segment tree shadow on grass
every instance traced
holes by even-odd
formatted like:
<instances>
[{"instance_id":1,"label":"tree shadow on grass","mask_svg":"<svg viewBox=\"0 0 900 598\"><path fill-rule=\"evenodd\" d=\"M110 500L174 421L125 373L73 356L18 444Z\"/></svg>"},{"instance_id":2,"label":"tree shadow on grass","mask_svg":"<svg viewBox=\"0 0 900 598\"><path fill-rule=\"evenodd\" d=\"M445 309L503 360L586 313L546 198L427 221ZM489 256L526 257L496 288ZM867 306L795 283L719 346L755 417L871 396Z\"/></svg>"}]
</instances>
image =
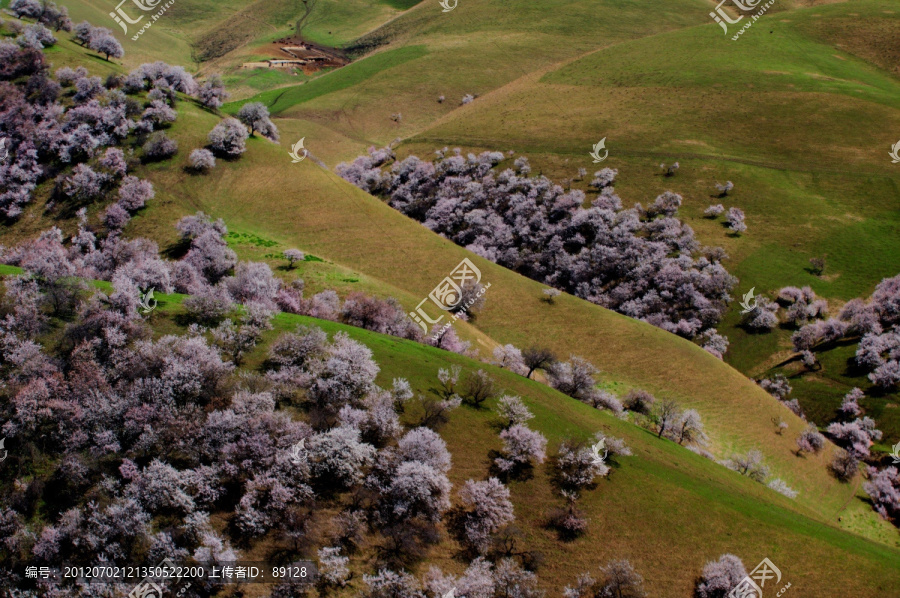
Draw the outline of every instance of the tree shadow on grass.
<instances>
[{"instance_id":1,"label":"tree shadow on grass","mask_svg":"<svg viewBox=\"0 0 900 598\"><path fill-rule=\"evenodd\" d=\"M511 481L523 482L528 481L534 478L534 467L531 463L514 465L511 469L501 469L497 464L497 459L501 459L505 456L499 451L496 449L489 451L488 457L490 462L489 474L507 484Z\"/></svg>"}]
</instances>

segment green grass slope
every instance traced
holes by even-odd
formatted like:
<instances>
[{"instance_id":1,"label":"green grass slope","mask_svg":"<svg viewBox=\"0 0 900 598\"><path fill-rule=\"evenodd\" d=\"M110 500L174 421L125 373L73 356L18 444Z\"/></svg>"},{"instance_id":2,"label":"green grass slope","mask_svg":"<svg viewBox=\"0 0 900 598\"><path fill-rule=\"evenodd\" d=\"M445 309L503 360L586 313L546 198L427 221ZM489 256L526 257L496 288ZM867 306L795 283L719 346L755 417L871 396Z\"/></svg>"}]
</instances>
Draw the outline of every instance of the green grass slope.
<instances>
[{"instance_id":1,"label":"green grass slope","mask_svg":"<svg viewBox=\"0 0 900 598\"><path fill-rule=\"evenodd\" d=\"M795 596L833 595L880 598L892 595L900 583L900 548L883 546L820 521L810 500L791 500L646 431L562 395L544 385L452 353L345 325L281 313L258 347L248 355L244 367L254 371L262 366L271 340L301 324L319 326L331 335L343 331L370 348L381 369L376 382L387 388L397 376L407 378L416 394L433 393L438 369L458 365L466 370L485 368L506 392L520 395L536 417L531 425L548 437L551 453L565 439L589 440L596 431L624 438L634 455L616 458L611 475L586 492L579 503L591 522L585 536L564 544L546 525L547 513L562 502L553 487L550 465L538 466L529 478L509 482L518 524L523 533L521 548L542 551L547 559L538 571L544 588L554 594L584 571L592 571L612 558L628 558L642 574L651 596L690 596L696 576L706 561L728 552L739 555L749 567L767 556L781 569ZM483 479L489 475L489 453L500 448L498 420L493 402L480 409L464 406L452 413L448 424L439 430L454 458L449 476L456 492L467 479ZM185 332L178 317L183 314L181 295L157 295L158 307L148 320L157 335ZM454 558L459 547L444 532L440 543L431 549L429 559L412 568L421 575L434 563L449 571L459 571L463 564ZM340 595L355 595L376 556L372 543L351 561L355 579ZM422 413L415 403L404 414L404 422L412 426ZM327 512L333 505L328 500L319 508ZM0 274L12 274L16 270L5 266ZM665 542L647 541L665 535Z\"/></svg>"},{"instance_id":2,"label":"green grass slope","mask_svg":"<svg viewBox=\"0 0 900 598\"><path fill-rule=\"evenodd\" d=\"M814 54L827 76L860 83L860 97L846 84L792 73L791 84L812 86L803 96L783 86L754 92L759 83L747 81L745 93L704 91L698 71L713 67L705 63L689 68L668 58L682 43L702 59L702 36L724 44L715 25L661 33L705 20L706 2L680 0L654 11L642 0L609 0L599 8L605 19L587 19L599 9L593 3L561 2L540 13L529 3L470 2L438 21L429 3L414 7L387 27L396 27L390 68L373 68L381 52L359 62L360 71L336 71L310 85L311 92L290 91L297 100L279 112L283 146L251 138L248 152L237 162L222 161L208 176L193 176L183 170L189 152L204 143L219 117L184 101L170 134L180 142L173 160L140 169L156 185L156 199L130 224L129 232L156 238L164 249L174 239L173 223L181 215L201 209L226 219L241 255L273 260L274 247L295 246L325 261L302 265L323 288L338 279L342 291L361 283L367 291L396 296L408 308L414 307L463 257L471 257L490 284L486 308L470 326L461 327L483 350L498 342L523 346L538 341L564 356L575 352L601 367L604 384L642 388L699 410L706 422L715 454L724 457L756 447L764 452L773 471L801 493L797 504L670 444L523 380L514 381L546 396L539 425L601 421L677 465L663 469L635 464L633 491L607 498L634 518L616 525L594 510L588 544L575 544L554 579L568 581L612 539L628 538L637 555L654 553L646 540L665 528L667 545L638 568L661 590L665 581L677 579L678 595L705 560L727 550L739 552L749 566L767 555L775 560L775 547L790 546L794 558L822 557L842 574L846 595L878 595L875 584L897 587L883 563L896 562L896 553L830 527L840 525L893 545L898 535L855 496L858 488L838 483L826 473L831 446L824 456L799 458L791 451L804 424L744 376L690 343L637 321L565 295L552 306L540 301L542 286L469 254L307 160L292 165L285 148L306 131L315 131L306 142L315 155L332 163L357 154L364 144L413 133L437 123L403 149L432 148L449 142L467 147L512 148L531 157L545 173L570 176L579 165L590 166L586 151L597 139L609 135L611 157L607 164L619 168L625 200L647 201L664 185L687 194L685 213L692 218L708 203L709 186L684 169L675 183L705 190L693 195L647 174L661 155L678 157L690 148L707 183L719 176L722 163L746 177L733 201L747 210L751 228L741 239L726 238L720 224L696 225L705 242L723 243L738 270L756 250L788 246L791 226L765 233L761 218L779 204L764 204L763 183L782 191L777 199L808 193L809 179L824 190L857 189L857 195L826 196L836 214L864 206L869 219L885 220L877 211L889 198L878 196L873 201L857 187L832 176L871 177L889 189L893 176L877 162L876 151L858 146L852 168L838 164L838 151L815 144L829 137L824 131L802 129L796 147L767 149L767 135L781 134L788 122L813 126L865 109L845 133L874 139L898 119L890 76L849 55L857 70L849 72L785 23L781 32ZM660 60L684 79L677 87L604 84L595 53L543 77L556 61L568 61L598 46L610 46L603 53L654 43ZM822 571L812 560L791 569L818 590L826 588ZM699 119L704 106L721 106L712 125L679 128L678 119ZM452 450L468 440L468 424L445 429ZM8 237L15 238L42 224L26 215ZM497 90L457 109L455 97L467 93ZM822 151L824 172L813 171L803 152ZM521 496L550 497L548 487L516 487ZM79 61L75 46L60 44L59 61ZM811 223L799 228L817 243L829 243ZM757 135L760 147L746 163L740 154ZM769 512L753 495L795 511ZM403 105L404 123L395 127L386 116ZM790 423L786 435L777 436L773 417ZM800 534L772 542L782 525ZM742 490L705 487L736 479ZM669 537L683 538L684 552L669 549ZM692 539L706 527L719 531L702 542ZM853 7L882 10L879 2L858 2ZM728 537L755 549L743 554ZM452 99L443 105L433 99L442 92ZM841 559L839 551L870 553ZM863 117L886 118L876 128ZM787 253L791 267L806 261ZM828 221L816 202L815 217ZM328 76L346 82L328 87ZM427 51L407 60L414 47ZM710 552L695 556L698 543ZM654 137L652 126L669 133Z\"/></svg>"},{"instance_id":3,"label":"green grass slope","mask_svg":"<svg viewBox=\"0 0 900 598\"><path fill-rule=\"evenodd\" d=\"M640 387L700 410L711 432L714 452L723 457L752 448L762 449L777 475L802 492L822 520L834 520L846 507L860 517L844 517L844 524L875 535L892 534L861 502L849 501L855 489L833 480L825 470L827 456L804 460L793 455L794 438L805 425L741 374L685 340L572 297L564 297L551 306L539 300L543 286L467 253L307 160L293 166L284 148L260 139L251 140L249 150L239 162L221 162L209 176L192 176L181 170L190 148L200 146L216 119L183 103L173 132L183 151L171 163L158 166L147 174L158 189L153 205L132 222L132 230L158 238L164 247L175 238L171 225L178 216L200 209L225 219L232 230L256 234L286 247L295 246L349 270L363 274L370 288L395 296L410 310L464 257L471 257L483 272L483 281L492 283L485 309L472 324L489 338L479 345L488 350L494 341L522 346L540 341L565 357L572 352L586 357L602 369L604 381L626 387ZM780 416L790 423L790 433L777 437L771 420Z\"/></svg>"},{"instance_id":4,"label":"green grass slope","mask_svg":"<svg viewBox=\"0 0 900 598\"><path fill-rule=\"evenodd\" d=\"M136 41L131 39L156 11L141 12L132 2L125 3L121 7L132 20L144 15L138 24L128 24L128 31L127 35L108 13L114 12L118 3L110 0L76 0L57 3L65 6L69 9L70 17L75 24L85 20L89 21L92 25L109 29L122 45L125 52L122 62L132 68L140 64L160 60L184 66L190 72L196 68L192 55L190 38L183 32L174 27L176 16L191 0L178 0L142 35ZM69 37L61 31L58 37ZM9 2L3 1L4 5L8 6Z\"/></svg>"},{"instance_id":5,"label":"green grass slope","mask_svg":"<svg viewBox=\"0 0 900 598\"><path fill-rule=\"evenodd\" d=\"M613 473L579 501L592 523L586 537L560 545L555 533L545 528L547 512L562 501L553 494L548 467L539 467L531 480L510 483L518 521L525 534L525 544L547 554L547 564L538 572L548 590L554 593L579 574L613 558L629 557L646 579L651 596L689 596L697 572L706 561L729 551L739 555L750 566L767 556L779 565L798 596L828 595L890 596L900 582L900 550L881 546L817 521L804 500L792 501L667 441L564 396L543 385L492 367L486 367L506 391L521 395L534 414L533 427L548 436L551 452L565 438L589 439L596 430L624 438L635 455L619 458ZM277 328L290 331L297 323L314 323L331 333L342 329L371 348L382 369L378 383L388 385L397 376L408 378L416 392L427 393L435 386L436 369L458 363L466 370L485 366L467 358L378 334L301 317L281 315ZM467 480L485 478L489 468L488 452L499 448L497 417L488 409L460 408L441 432L453 456L452 482L457 489ZM452 555L453 547L445 542L435 553ZM458 568L443 558L432 560L446 569ZM662 532L666 537L666 543L647 542ZM419 413L413 408L406 417L415 419Z\"/></svg>"},{"instance_id":6,"label":"green grass slope","mask_svg":"<svg viewBox=\"0 0 900 598\"><path fill-rule=\"evenodd\" d=\"M444 14L437 3L421 3L355 42L358 47L376 49L354 65L352 88L342 85L351 75L336 71L320 76L311 90L291 89L282 94L269 92L227 105L226 110L233 113L244 101L264 101L281 121L292 120L308 128L310 123L330 129L334 143L325 144L317 155L331 165L357 155L361 144L385 144L398 137L410 136L447 114L457 112L464 94L485 94L532 72L568 60L603 46L705 22L708 10L706 0L673 0L662 5L645 0L605 0L600 3L577 0L552 0L538 4L521 0L471 0ZM400 112L403 117L399 124L391 120L390 115ZM423 48L410 60L411 48ZM447 100L441 104L436 100L443 94Z\"/></svg>"},{"instance_id":7,"label":"green grass slope","mask_svg":"<svg viewBox=\"0 0 900 598\"><path fill-rule=\"evenodd\" d=\"M731 257L727 266L742 282L737 291L773 292L786 285L809 286L832 302L833 314L846 299L868 296L880 279L900 273L899 171L887 154L900 132L900 82L891 64L892 40L900 36L900 13L891 2L869 0L812 7L766 16L735 43L712 23L609 46L541 76L528 75L445 117L403 145L399 152L424 154L446 144L468 148L514 149L531 157L533 166L555 179L572 178L578 166L593 167L587 153L592 144L606 136L610 157L603 165L620 170L617 190L626 203L645 202L668 188L685 196L682 214L706 244L723 246ZM795 393L813 421L823 424L834 418L841 396L855 385L870 391L869 382L847 365L852 346L822 353L823 372L800 374L795 364L783 372L794 376ZM727 360L749 376L771 375L773 366L790 356L790 329L752 336L741 329L737 303L720 329L732 340ZM886 445L900 440L900 410L895 392L865 400L864 406L886 432ZM721 221L701 217L707 205L720 202L746 211L749 231L738 238L729 236ZM809 272L810 257L828 255L825 276ZM729 198L716 198L715 183L730 180L737 186ZM682 167L674 178L661 177L658 164L678 161Z\"/></svg>"}]
</instances>

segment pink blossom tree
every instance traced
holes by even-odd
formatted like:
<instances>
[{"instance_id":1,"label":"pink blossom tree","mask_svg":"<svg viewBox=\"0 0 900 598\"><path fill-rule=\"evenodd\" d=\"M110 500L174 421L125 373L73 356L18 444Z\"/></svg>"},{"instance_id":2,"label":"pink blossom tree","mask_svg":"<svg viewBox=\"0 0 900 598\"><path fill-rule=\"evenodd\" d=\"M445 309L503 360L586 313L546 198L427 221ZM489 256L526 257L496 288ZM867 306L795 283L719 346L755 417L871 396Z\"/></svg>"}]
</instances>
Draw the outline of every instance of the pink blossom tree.
<instances>
[{"instance_id":1,"label":"pink blossom tree","mask_svg":"<svg viewBox=\"0 0 900 598\"><path fill-rule=\"evenodd\" d=\"M288 249L283 252L283 257L288 261L288 265L289 269L294 269L295 265L295 262L299 262L305 260L305 255L302 251L295 249Z\"/></svg>"},{"instance_id":2,"label":"pink blossom tree","mask_svg":"<svg viewBox=\"0 0 900 598\"><path fill-rule=\"evenodd\" d=\"M207 79L200 87L198 93L198 98L202 104L208 108L215 110L221 107L224 101L229 95L225 90L224 85L220 76L214 74Z\"/></svg>"},{"instance_id":3,"label":"pink blossom tree","mask_svg":"<svg viewBox=\"0 0 900 598\"><path fill-rule=\"evenodd\" d=\"M251 136L257 131L265 137L273 141L278 141L278 129L270 119L268 108L260 102L252 102L242 105L237 114L237 118L250 129Z\"/></svg>"},{"instance_id":4,"label":"pink blossom tree","mask_svg":"<svg viewBox=\"0 0 900 598\"><path fill-rule=\"evenodd\" d=\"M458 517L458 529L460 540L472 548L483 554L489 549L492 537L500 528L514 520L513 506L509 499L509 491L496 477L483 481L468 480L459 494L461 505L461 512Z\"/></svg>"},{"instance_id":5,"label":"pink blossom tree","mask_svg":"<svg viewBox=\"0 0 900 598\"><path fill-rule=\"evenodd\" d=\"M716 561L707 562L701 573L700 579L696 587L697 598L725 598L732 589L740 583L747 573L741 561L737 556L730 554L724 554Z\"/></svg>"},{"instance_id":6,"label":"pink blossom tree","mask_svg":"<svg viewBox=\"0 0 900 598\"><path fill-rule=\"evenodd\" d=\"M153 186L149 181L143 180L133 176L128 175L123 180L118 192L118 203L121 207L130 212L134 212L142 208L148 200L152 199L155 195Z\"/></svg>"},{"instance_id":7,"label":"pink blossom tree","mask_svg":"<svg viewBox=\"0 0 900 598\"><path fill-rule=\"evenodd\" d=\"M814 425L810 425L797 439L798 454L807 453L811 453L818 454L824 449L826 440Z\"/></svg>"},{"instance_id":8,"label":"pink blossom tree","mask_svg":"<svg viewBox=\"0 0 900 598\"><path fill-rule=\"evenodd\" d=\"M239 120L232 118L226 118L214 127L208 136L209 145L213 151L229 158L235 158L243 154L246 148L246 140L248 136L247 129L243 126Z\"/></svg>"},{"instance_id":9,"label":"pink blossom tree","mask_svg":"<svg viewBox=\"0 0 900 598\"><path fill-rule=\"evenodd\" d=\"M503 449L500 456L495 459L494 463L501 472L508 473L532 467L532 462L541 463L545 460L546 455L545 451L547 442L546 438L538 432L531 430L522 424L517 424L501 432L500 437L503 442Z\"/></svg>"},{"instance_id":10,"label":"pink blossom tree","mask_svg":"<svg viewBox=\"0 0 900 598\"><path fill-rule=\"evenodd\" d=\"M215 157L212 152L206 149L193 149L189 156L189 162L190 168L197 172L205 172L215 167Z\"/></svg>"},{"instance_id":11,"label":"pink blossom tree","mask_svg":"<svg viewBox=\"0 0 900 598\"><path fill-rule=\"evenodd\" d=\"M514 425L524 424L534 417L522 401L519 396L505 395L499 399L497 409L498 413L503 420L506 429Z\"/></svg>"},{"instance_id":12,"label":"pink blossom tree","mask_svg":"<svg viewBox=\"0 0 900 598\"><path fill-rule=\"evenodd\" d=\"M122 58L125 54L122 46L111 33L92 31L89 44L90 49L104 55L108 62L110 57L118 58Z\"/></svg>"}]
</instances>

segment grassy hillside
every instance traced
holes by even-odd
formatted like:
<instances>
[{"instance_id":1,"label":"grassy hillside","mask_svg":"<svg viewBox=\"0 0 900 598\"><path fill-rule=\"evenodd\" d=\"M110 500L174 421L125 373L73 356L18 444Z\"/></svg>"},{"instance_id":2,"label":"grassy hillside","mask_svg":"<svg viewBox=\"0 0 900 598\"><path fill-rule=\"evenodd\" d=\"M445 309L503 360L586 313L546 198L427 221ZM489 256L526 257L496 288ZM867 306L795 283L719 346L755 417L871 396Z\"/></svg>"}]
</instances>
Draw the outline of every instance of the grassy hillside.
<instances>
[{"instance_id":1,"label":"grassy hillside","mask_svg":"<svg viewBox=\"0 0 900 598\"><path fill-rule=\"evenodd\" d=\"M556 179L571 178L578 166L592 167L587 151L595 141L606 136L611 157L603 164L620 170L617 190L626 203L645 201L670 188L686 198L681 212L705 243L723 246L731 257L728 268L743 281L736 291L772 292L786 285L809 286L832 302L832 314L849 298L868 296L879 280L900 273L898 173L887 154L900 127L900 81L889 66L891 53L884 40L900 34L899 14L883 1L830 4L764 17L755 30L733 43L712 23L603 48L540 77L526 76L414 135L400 152L424 154L446 144L467 148L514 149L529 156L535 168ZM794 377L795 394L813 421L823 424L834 418L841 396L855 385L870 390L868 380L847 368L852 346L822 354L823 372ZM790 355L790 329L752 336L738 327L740 308L736 305L721 329L732 341L727 360L748 375L761 376ZM886 444L900 440L896 394L866 399L865 406L886 432ZM701 218L707 205L721 202L745 210L750 230L739 238L728 236L721 220ZM810 273L808 259L827 255L827 270L822 277ZM658 163L678 161L682 167L673 179L661 177ZM715 183L733 180L736 190L727 198L716 198Z\"/></svg>"},{"instance_id":2,"label":"grassy hillside","mask_svg":"<svg viewBox=\"0 0 900 598\"><path fill-rule=\"evenodd\" d=\"M858 484L840 484L825 469L835 447L818 456L796 457L794 440L806 425L746 377L768 372L785 357L791 331L749 336L738 327L737 307L720 328L733 341L726 364L685 340L565 294L552 305L541 301L543 286L466 252L308 160L292 165L286 149L302 136L313 155L331 167L364 151L366 146L404 138L397 153L425 155L442 146L516 151L529 157L535 171L560 180L592 165L587 151L604 136L611 156L603 165L619 169L618 191L625 203L648 202L668 188L685 196L682 215L706 244L722 245L731 256L726 267L742 280L737 293L807 284L834 303L868 294L880 278L900 272L897 202L900 173L886 155L900 128L900 82L891 68L898 11L884 0L837 3L788 2L734 43L707 17L711 4L702 0L674 0L663 5L643 0L573 1L463 0L454 12L442 14L435 3L388 2L348 20L341 5L310 26L310 37L340 44L395 16L359 42L375 51L351 65L297 85L235 77L234 81L263 91L253 99L269 104L283 137L281 145L251 137L246 154L201 176L185 171L189 150L201 146L220 117L184 99L169 133L181 147L174 159L137 169L156 186L156 199L130 223L126 233L151 237L165 250L174 243L176 218L200 210L225 219L240 257L283 265L279 252L294 246L314 257L283 277L301 276L312 293L327 287L396 297L410 310L461 260L469 256L491 284L484 311L457 329L487 356L496 343L543 344L563 356L579 354L601 368L602 383L620 392L639 387L701 411L716 457L759 448L776 475L801 493L795 502L626 422L587 407L537 383L492 368L506 389L524 396L553 449L564 436L586 438L599 428L624 437L636 453L579 503L592 521L587 537L562 546L542 522L556 503L546 469L511 486L528 545L549 556L540 576L553 591L612 557L631 559L655 596L687 596L701 565L725 552L737 553L749 568L766 556L780 566L796 595L890 596L900 584L898 531L873 513ZM179 10L126 51L125 65L108 64L66 40L47 53L55 66L85 64L98 75L156 58L189 66L200 44L212 48L231 30L242 43L203 68L231 67L269 40L290 32L291 3L263 0L251 5L185 3ZM351 328L350 334L371 346L382 369L380 382L406 376L420 393L431 389L438 366L484 367L456 355ZM442 432L454 456L453 483L486 475L488 451L500 446L492 413L462 407ZM795 392L814 421L825 423L844 389L862 382L845 369L853 347L842 346L822 355L823 371L796 379ZM4 245L29 237L50 224L41 212L50 192L45 186L16 226L3 226ZM707 204L722 202L746 210L749 231L730 238L720 222L700 217ZM900 438L896 395L871 400L871 413L892 438ZM103 24L105 3L79 0L72 16ZM159 331L173 330L179 299L171 298L156 322ZM445 541L429 561L453 570L454 545ZM828 254L826 276L806 272L809 257ZM731 198L715 199L712 184L728 179L737 184ZM673 179L659 177L658 162L677 160L683 167ZM278 324L283 331L306 319L281 315ZM465 92L481 94L470 106L457 105ZM784 436L774 433L778 417L790 425ZM353 566L370 571L369 554ZM71 233L74 221L53 221ZM261 22L246 22L254 6ZM338 324L315 322L333 333ZM243 99L223 110L235 113ZM400 124L388 117L402 111Z\"/></svg>"},{"instance_id":3,"label":"grassy hillside","mask_svg":"<svg viewBox=\"0 0 900 598\"><path fill-rule=\"evenodd\" d=\"M181 215L200 209L225 218L232 230L274 243L272 247L235 243L243 255L255 258L276 255L277 249L295 246L325 260L325 266L316 265L311 288L333 284L343 291L359 286L397 298L411 310L467 253L320 168L311 159L292 166L285 149L261 139L251 138L247 154L238 162L223 162L208 176L194 176L183 170L190 149L201 146L218 117L183 101L179 107L180 117L169 133L179 141L181 151L173 160L146 167L142 173L154 182L158 194L152 205L130 223L128 230L156 238L164 249L175 240L172 224ZM817 459L799 459L793 454L794 440L804 424L746 378L687 341L571 297L563 297L553 306L540 301L541 285L474 257L491 286L485 309L471 325L461 326L463 337L475 340L487 355L494 343L544 343L563 357L576 352L600 367L604 382L623 390L637 386L700 410L709 429L714 453L723 458L755 447L763 450L775 473L806 496L819 516L832 521L844 507L859 513L861 518L843 517L842 525L877 535L888 529L860 502L846 503L855 490L830 478L826 470L827 455ZM496 98L488 97L458 111L476 122ZM34 234L41 225L38 219L25 218L10 236ZM791 425L784 437L774 434L773 418L784 418ZM285 138L290 139L297 124L279 118ZM318 156L321 152L314 139L306 145ZM81 50L63 42L60 52ZM30 213L40 216L40 203Z\"/></svg>"},{"instance_id":4,"label":"grassy hillside","mask_svg":"<svg viewBox=\"0 0 900 598\"><path fill-rule=\"evenodd\" d=\"M518 522L525 533L525 544L546 554L548 563L538 571L546 588L553 594L579 574L613 558L629 558L646 578L650 596L688 595L701 565L727 551L737 554L747 563L755 563L767 556L777 564L800 597L824 591L838 595L889 596L900 580L900 571L894 565L900 557L898 547L889 549L819 522L804 500L792 501L669 442L656 439L654 435L562 395L546 386L447 352L353 328L296 316L280 315L277 330L291 330L298 323L319 325L331 334L342 329L371 348L382 370L378 382L385 387L397 376L408 378L416 392L427 393L434 388L437 369L456 363L467 369L486 367L506 391L521 395L535 415L533 427L548 436L551 451L565 438L589 439L596 430L625 438L635 455L619 458L613 474L579 502L591 521L587 536L561 547L554 531L544 528L547 512L562 501L553 492L547 468L538 468L532 480L511 483ZM487 477L489 451L500 447L492 404L488 409L459 408L441 433L453 455L452 481L457 489L466 479ZM449 561L454 549L447 541L435 550L438 558L429 561L449 570L460 566ZM265 348L257 350L249 365L259 362ZM646 541L665 532L666 543ZM412 420L420 415L414 408L405 416Z\"/></svg>"},{"instance_id":5,"label":"grassy hillside","mask_svg":"<svg viewBox=\"0 0 900 598\"><path fill-rule=\"evenodd\" d=\"M356 42L360 46L375 49L375 53L360 60L354 71L352 88L327 81L332 77L344 82L348 76L338 71L322 76L315 91L298 88L282 95L269 93L241 101L264 101L281 120L312 121L343 136L341 145L324 147L320 157L330 164L356 156L361 145L385 144L398 137L410 136L438 119L457 110L464 94L486 94L535 70L542 69L606 45L700 23L706 18L704 0L678 0L654 7L652 19L646 19L649 3L644 0L607 0L600 4L570 0L555 0L538 5L521 0L505 1L478 0L464 3L450 13L442 13L437 3L422 3ZM398 111L404 116L399 124L389 117ZM412 61L408 51L421 47ZM230 112L237 111L238 102L225 108ZM437 100L441 94L447 99L441 104Z\"/></svg>"},{"instance_id":6,"label":"grassy hillside","mask_svg":"<svg viewBox=\"0 0 900 598\"><path fill-rule=\"evenodd\" d=\"M185 105L173 131L184 151L171 163L147 173L157 187L157 198L148 211L132 221L131 228L159 239L164 247L175 238L171 223L180 215L199 209L224 218L233 230L273 241L283 248L294 246L356 273L380 294L396 296L410 310L465 256L472 258L483 272L483 281L492 283L485 310L472 322L484 350L496 342L525 346L536 341L545 344L563 356L576 352L601 367L603 380L626 389L637 386L700 410L711 432L713 451L725 458L735 451L761 448L777 474L802 491L822 518L835 519L854 489L832 479L825 470L826 457L799 460L793 453L794 439L804 424L746 378L686 340L571 297L564 297L552 306L540 301L542 286L467 253L307 160L292 166L284 149L263 140L251 140L249 152L238 162L221 164L208 176L192 176L181 169L187 150L202 145L205 134L216 118ZM844 516L844 525L888 529L866 513L863 503L851 502L850 511L859 511L866 524ZM771 420L780 416L790 423L790 433L777 437Z\"/></svg>"},{"instance_id":7,"label":"grassy hillside","mask_svg":"<svg viewBox=\"0 0 900 598\"><path fill-rule=\"evenodd\" d=\"M176 3L143 35L136 41L131 41L131 36L136 35L141 26L149 20L149 16L145 16L137 25L129 25L127 35L108 13L114 11L118 3L104 0L80 0L76 2L66 2L60 3L68 7L71 19L76 24L84 20L88 21L93 25L110 29L122 45L126 53L124 59L125 64L131 67L147 62L161 60L184 66L189 71L195 70L196 64L192 57L190 38L181 30L175 28L173 23L179 11L185 10L190 1ZM121 7L134 21L142 14L151 15L157 11L142 13L130 1ZM4 0L4 6L8 6L9 2Z\"/></svg>"},{"instance_id":8,"label":"grassy hillside","mask_svg":"<svg viewBox=\"0 0 900 598\"><path fill-rule=\"evenodd\" d=\"M109 14L117 5L103 0L74 0L66 3L74 24L86 19L94 25L109 28L123 45L126 54L122 61L129 69L143 63L159 60L184 66L193 72L224 74L234 97L256 93L260 90L295 84L305 79L282 70L241 68L242 63L271 57L273 40L292 35L296 19L304 12L301 0L257 0L249 4L226 1L213 3L200 0L178 0L137 40L131 39L156 11L143 12L129 2L121 7L132 20L144 16L138 24L128 24L127 35ZM319 0L303 31L304 38L328 46L343 46L409 8L415 2L391 0L368 2L361 0ZM10 0L3 0L0 5L8 7Z\"/></svg>"},{"instance_id":9,"label":"grassy hillside","mask_svg":"<svg viewBox=\"0 0 900 598\"><path fill-rule=\"evenodd\" d=\"M730 551L749 564L767 557L777 564L797 596L814 596L826 591L862 597L889 596L900 580L900 571L893 565L900 556L900 547L890 548L823 523L807 500L791 500L653 434L562 395L544 385L452 353L331 322L281 313L261 343L248 355L243 367L250 371L261 369L271 341L281 333L302 325L319 326L331 335L343 331L370 348L381 369L377 382L387 388L397 376L408 379L415 393L427 395L435 391L437 369L458 365L466 370L484 368L506 392L520 395L535 416L533 427L547 436L551 453L565 439L588 440L598 431L623 438L634 455L616 458L611 475L585 494L579 504L590 520L589 532L577 540L561 543L554 531L546 527L547 512L562 502L551 483L552 471L549 465L537 467L531 476L510 483L518 525L523 533L520 548L541 551L547 559L539 569L542 587L553 594L580 574L614 558L628 558L643 575L652 596L685 596L691 592L697 573L704 563ZM467 480L488 477L490 452L500 448L498 419L493 400L483 408L460 407L440 431L454 457L450 477L456 491ZM157 295L158 306L148 320L156 335L184 333L182 295ZM461 563L454 557L458 548L445 532L439 544L431 549L432 558L411 568L420 575L433 563L448 571L460 571ZM375 544L369 544L351 560L355 580L340 595L352 595L361 587L361 576L370 570L376 555ZM414 403L404 412L404 423L413 426L422 413ZM263 559L271 539L263 538L249 554ZM318 508L328 513L335 501L326 499ZM647 542L660 534L666 535L666 542ZM15 274L15 268L3 267L0 275ZM250 586L248 595L257 595L263 588ZM222 513L213 518L224 523L230 515Z\"/></svg>"}]
</instances>

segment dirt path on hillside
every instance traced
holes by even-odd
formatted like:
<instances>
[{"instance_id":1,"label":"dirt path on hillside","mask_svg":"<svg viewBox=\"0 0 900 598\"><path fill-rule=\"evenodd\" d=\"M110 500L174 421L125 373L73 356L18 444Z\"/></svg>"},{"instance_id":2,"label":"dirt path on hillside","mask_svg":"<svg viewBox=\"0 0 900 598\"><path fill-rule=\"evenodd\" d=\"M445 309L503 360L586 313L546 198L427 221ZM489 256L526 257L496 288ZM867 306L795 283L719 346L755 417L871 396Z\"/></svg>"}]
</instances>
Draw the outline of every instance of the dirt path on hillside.
<instances>
[{"instance_id":1,"label":"dirt path on hillside","mask_svg":"<svg viewBox=\"0 0 900 598\"><path fill-rule=\"evenodd\" d=\"M842 512L846 509L850 502L855 498L860 485L862 481L862 474L860 474L852 493L845 502L838 510L835 514L835 517L838 518Z\"/></svg>"}]
</instances>

